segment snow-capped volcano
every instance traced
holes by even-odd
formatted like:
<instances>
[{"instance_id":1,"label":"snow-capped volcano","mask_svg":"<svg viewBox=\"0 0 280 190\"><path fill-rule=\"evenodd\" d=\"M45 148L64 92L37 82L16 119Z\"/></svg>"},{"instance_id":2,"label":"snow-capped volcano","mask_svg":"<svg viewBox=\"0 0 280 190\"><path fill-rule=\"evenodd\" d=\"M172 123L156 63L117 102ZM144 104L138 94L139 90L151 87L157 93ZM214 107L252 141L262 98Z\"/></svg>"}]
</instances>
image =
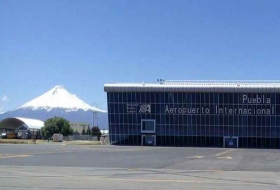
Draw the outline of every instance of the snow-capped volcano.
<instances>
[{"instance_id":1,"label":"snow-capped volcano","mask_svg":"<svg viewBox=\"0 0 280 190\"><path fill-rule=\"evenodd\" d=\"M90 123L90 125L98 126L102 129L108 129L108 115L106 111L100 109L90 105L85 102L69 92L61 86L56 86L50 90L42 95L22 105L20 108L0 114L0 120L10 117L22 117L36 119L44 121L50 118L57 116L62 117L66 119L71 122L79 122Z\"/></svg>"},{"instance_id":2,"label":"snow-capped volcano","mask_svg":"<svg viewBox=\"0 0 280 190\"><path fill-rule=\"evenodd\" d=\"M86 111L101 112L105 113L106 111L100 109L94 106L91 106L80 99L75 95L74 95L67 91L64 87L60 86L55 86L55 87L48 91L42 95L22 105L19 109L43 110L52 111L50 110L57 109L63 109L67 112L69 112L81 110Z\"/></svg>"}]
</instances>

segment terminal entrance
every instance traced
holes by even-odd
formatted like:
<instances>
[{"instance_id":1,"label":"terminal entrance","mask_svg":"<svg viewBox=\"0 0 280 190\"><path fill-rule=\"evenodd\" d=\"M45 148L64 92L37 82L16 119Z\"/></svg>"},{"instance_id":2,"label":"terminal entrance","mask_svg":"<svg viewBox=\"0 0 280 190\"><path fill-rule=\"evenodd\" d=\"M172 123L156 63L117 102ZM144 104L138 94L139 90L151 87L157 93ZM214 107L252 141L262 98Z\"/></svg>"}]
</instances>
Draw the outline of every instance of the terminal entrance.
<instances>
[{"instance_id":1,"label":"terminal entrance","mask_svg":"<svg viewBox=\"0 0 280 190\"><path fill-rule=\"evenodd\" d=\"M144 146L156 146L156 135L142 135L142 140L141 145Z\"/></svg>"},{"instance_id":2,"label":"terminal entrance","mask_svg":"<svg viewBox=\"0 0 280 190\"><path fill-rule=\"evenodd\" d=\"M238 137L225 136L224 139L223 147L228 148L238 148Z\"/></svg>"}]
</instances>

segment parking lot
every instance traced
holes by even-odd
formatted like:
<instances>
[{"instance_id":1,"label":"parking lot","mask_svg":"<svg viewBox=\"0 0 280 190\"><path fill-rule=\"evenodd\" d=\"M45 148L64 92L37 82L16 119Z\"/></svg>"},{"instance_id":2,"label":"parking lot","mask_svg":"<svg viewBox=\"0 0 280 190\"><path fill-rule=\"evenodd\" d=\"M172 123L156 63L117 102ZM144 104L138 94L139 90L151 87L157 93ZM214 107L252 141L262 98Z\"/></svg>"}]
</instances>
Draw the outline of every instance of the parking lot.
<instances>
[{"instance_id":1,"label":"parking lot","mask_svg":"<svg viewBox=\"0 0 280 190\"><path fill-rule=\"evenodd\" d=\"M40 145L0 145L0 171L1 185L0 189L28 189L32 188L37 189L173 189L186 189L186 187L191 187L201 189L223 189L226 187L230 189L274 189L280 189L280 150L274 149L234 149L212 148L168 147L145 147L103 146L67 146L60 144L42 144Z\"/></svg>"}]
</instances>

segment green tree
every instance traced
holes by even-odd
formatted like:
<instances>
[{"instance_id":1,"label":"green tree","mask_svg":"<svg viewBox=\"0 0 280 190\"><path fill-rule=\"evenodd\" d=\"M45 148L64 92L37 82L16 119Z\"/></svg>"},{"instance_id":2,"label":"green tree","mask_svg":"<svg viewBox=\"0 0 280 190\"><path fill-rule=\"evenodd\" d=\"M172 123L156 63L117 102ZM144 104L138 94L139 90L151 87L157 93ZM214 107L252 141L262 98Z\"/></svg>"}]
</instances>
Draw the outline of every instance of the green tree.
<instances>
[{"instance_id":1,"label":"green tree","mask_svg":"<svg viewBox=\"0 0 280 190\"><path fill-rule=\"evenodd\" d=\"M48 137L48 136L44 127L41 128L41 133L43 137Z\"/></svg>"},{"instance_id":2,"label":"green tree","mask_svg":"<svg viewBox=\"0 0 280 190\"><path fill-rule=\"evenodd\" d=\"M41 130L38 130L36 133L36 139L42 138L41 137L41 133L42 135Z\"/></svg>"},{"instance_id":3,"label":"green tree","mask_svg":"<svg viewBox=\"0 0 280 190\"><path fill-rule=\"evenodd\" d=\"M92 135L92 133L90 127L88 126L86 133L88 135Z\"/></svg>"},{"instance_id":4,"label":"green tree","mask_svg":"<svg viewBox=\"0 0 280 190\"><path fill-rule=\"evenodd\" d=\"M85 127L83 127L82 131L82 135L85 135L86 133Z\"/></svg>"},{"instance_id":5,"label":"green tree","mask_svg":"<svg viewBox=\"0 0 280 190\"><path fill-rule=\"evenodd\" d=\"M93 136L97 136L98 137L98 141L99 140L102 134L99 128L97 127L92 127L92 134Z\"/></svg>"},{"instance_id":6,"label":"green tree","mask_svg":"<svg viewBox=\"0 0 280 190\"><path fill-rule=\"evenodd\" d=\"M71 135L73 134L73 130L70 125L69 121L61 117L54 117L49 119L44 122L44 126L41 130L42 134L47 137L51 137L54 133L59 133L63 134L63 136Z\"/></svg>"}]
</instances>

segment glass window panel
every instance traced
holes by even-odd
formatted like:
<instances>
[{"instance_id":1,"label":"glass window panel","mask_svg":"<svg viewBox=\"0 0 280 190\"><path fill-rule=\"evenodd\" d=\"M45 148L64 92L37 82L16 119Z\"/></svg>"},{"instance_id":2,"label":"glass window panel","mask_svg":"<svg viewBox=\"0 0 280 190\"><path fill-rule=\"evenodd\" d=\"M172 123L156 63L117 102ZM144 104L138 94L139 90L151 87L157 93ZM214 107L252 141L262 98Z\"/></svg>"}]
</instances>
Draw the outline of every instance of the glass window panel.
<instances>
[{"instance_id":1,"label":"glass window panel","mask_svg":"<svg viewBox=\"0 0 280 190\"><path fill-rule=\"evenodd\" d=\"M271 95L271 104L275 104L276 102L276 95L277 94L273 93Z\"/></svg>"},{"instance_id":2,"label":"glass window panel","mask_svg":"<svg viewBox=\"0 0 280 190\"><path fill-rule=\"evenodd\" d=\"M119 114L119 123L123 124L124 122L124 116L123 115L125 114Z\"/></svg>"},{"instance_id":3,"label":"glass window panel","mask_svg":"<svg viewBox=\"0 0 280 190\"><path fill-rule=\"evenodd\" d=\"M218 93L214 93L213 95L214 97L214 103L218 103L219 101L219 94Z\"/></svg>"},{"instance_id":4,"label":"glass window panel","mask_svg":"<svg viewBox=\"0 0 280 190\"><path fill-rule=\"evenodd\" d=\"M119 102L119 94L120 93L116 92L114 94L114 102L117 102L115 103Z\"/></svg>"},{"instance_id":5,"label":"glass window panel","mask_svg":"<svg viewBox=\"0 0 280 190\"><path fill-rule=\"evenodd\" d=\"M254 117L250 116L248 118L248 125L251 126L253 125L253 118Z\"/></svg>"},{"instance_id":6,"label":"glass window panel","mask_svg":"<svg viewBox=\"0 0 280 190\"><path fill-rule=\"evenodd\" d=\"M234 119L233 115L230 115L228 118L229 122L228 120L228 125L229 125L233 126L234 124Z\"/></svg>"},{"instance_id":7,"label":"glass window panel","mask_svg":"<svg viewBox=\"0 0 280 190\"><path fill-rule=\"evenodd\" d=\"M200 115L196 115L196 124L201 125L201 122Z\"/></svg>"},{"instance_id":8,"label":"glass window panel","mask_svg":"<svg viewBox=\"0 0 280 190\"><path fill-rule=\"evenodd\" d=\"M127 97L126 101L128 102L132 102L132 93L131 92L127 92L126 95L126 99Z\"/></svg>"},{"instance_id":9,"label":"glass window panel","mask_svg":"<svg viewBox=\"0 0 280 190\"><path fill-rule=\"evenodd\" d=\"M224 115L224 125L228 125L229 121L229 117L226 115Z\"/></svg>"},{"instance_id":10,"label":"glass window panel","mask_svg":"<svg viewBox=\"0 0 280 190\"><path fill-rule=\"evenodd\" d=\"M215 130L214 126L207 126L209 133L210 136L214 136L215 134Z\"/></svg>"},{"instance_id":11,"label":"glass window panel","mask_svg":"<svg viewBox=\"0 0 280 190\"><path fill-rule=\"evenodd\" d=\"M252 118L252 126L257 126L257 117L255 116L251 116Z\"/></svg>"},{"instance_id":12,"label":"glass window panel","mask_svg":"<svg viewBox=\"0 0 280 190\"><path fill-rule=\"evenodd\" d=\"M151 91L150 96L150 101L151 103L155 103L156 102L155 97L155 93L152 93Z\"/></svg>"},{"instance_id":13,"label":"glass window panel","mask_svg":"<svg viewBox=\"0 0 280 190\"><path fill-rule=\"evenodd\" d=\"M229 102L229 94L228 93L224 93L224 104L228 104Z\"/></svg>"},{"instance_id":14,"label":"glass window panel","mask_svg":"<svg viewBox=\"0 0 280 190\"><path fill-rule=\"evenodd\" d=\"M279 137L279 130L276 130L280 128L276 127L271 127L269 131L268 129L267 132L271 138L277 137L278 139Z\"/></svg>"},{"instance_id":15,"label":"glass window panel","mask_svg":"<svg viewBox=\"0 0 280 190\"><path fill-rule=\"evenodd\" d=\"M187 117L187 124L190 125L192 124L192 117L193 116L189 115Z\"/></svg>"},{"instance_id":16,"label":"glass window panel","mask_svg":"<svg viewBox=\"0 0 280 190\"><path fill-rule=\"evenodd\" d=\"M124 102L124 99L123 94L125 94L120 92L119 95L119 102L122 102L120 103Z\"/></svg>"},{"instance_id":17,"label":"glass window panel","mask_svg":"<svg viewBox=\"0 0 280 190\"><path fill-rule=\"evenodd\" d=\"M132 92L131 95L131 102L139 102L137 98L137 95L135 95L139 93Z\"/></svg>"},{"instance_id":18,"label":"glass window panel","mask_svg":"<svg viewBox=\"0 0 280 190\"><path fill-rule=\"evenodd\" d=\"M276 117L275 116L271 116L271 126L276 126Z\"/></svg>"},{"instance_id":19,"label":"glass window panel","mask_svg":"<svg viewBox=\"0 0 280 190\"><path fill-rule=\"evenodd\" d=\"M187 93L186 95L187 99L187 103L190 103L188 104L192 103L191 99L192 101L192 94L191 93Z\"/></svg>"},{"instance_id":20,"label":"glass window panel","mask_svg":"<svg viewBox=\"0 0 280 190\"><path fill-rule=\"evenodd\" d=\"M194 103L196 103L196 94L195 93L191 93L191 101L192 105Z\"/></svg>"},{"instance_id":21,"label":"glass window panel","mask_svg":"<svg viewBox=\"0 0 280 190\"><path fill-rule=\"evenodd\" d=\"M159 93L160 101L160 103L166 103L165 100L165 93Z\"/></svg>"},{"instance_id":22,"label":"glass window panel","mask_svg":"<svg viewBox=\"0 0 280 190\"><path fill-rule=\"evenodd\" d=\"M145 101L146 103L150 103L151 101L151 94L152 93L148 92L144 94L146 94L146 100Z\"/></svg>"},{"instance_id":23,"label":"glass window panel","mask_svg":"<svg viewBox=\"0 0 280 190\"><path fill-rule=\"evenodd\" d=\"M271 126L271 116L266 116L266 126Z\"/></svg>"},{"instance_id":24,"label":"glass window panel","mask_svg":"<svg viewBox=\"0 0 280 190\"><path fill-rule=\"evenodd\" d=\"M136 97L136 102L141 102L141 94L139 93L135 93Z\"/></svg>"},{"instance_id":25,"label":"glass window panel","mask_svg":"<svg viewBox=\"0 0 280 190\"><path fill-rule=\"evenodd\" d=\"M172 103L181 103L179 102L178 101L178 93L173 93L174 98L174 102Z\"/></svg>"},{"instance_id":26,"label":"glass window panel","mask_svg":"<svg viewBox=\"0 0 280 190\"><path fill-rule=\"evenodd\" d=\"M265 133L267 138L271 138L272 137L272 133L274 128L272 127L264 127L265 129Z\"/></svg>"},{"instance_id":27,"label":"glass window panel","mask_svg":"<svg viewBox=\"0 0 280 190\"><path fill-rule=\"evenodd\" d=\"M118 124L117 127L117 134L124 134L124 129L123 124Z\"/></svg>"},{"instance_id":28,"label":"glass window panel","mask_svg":"<svg viewBox=\"0 0 280 190\"><path fill-rule=\"evenodd\" d=\"M276 126L280 127L278 126L280 126L280 116L276 116L276 120L275 118L276 122Z\"/></svg>"},{"instance_id":29,"label":"glass window panel","mask_svg":"<svg viewBox=\"0 0 280 190\"><path fill-rule=\"evenodd\" d=\"M125 92L123 93L122 94L122 102L124 103L128 102L127 97L127 93Z\"/></svg>"},{"instance_id":30,"label":"glass window panel","mask_svg":"<svg viewBox=\"0 0 280 190\"><path fill-rule=\"evenodd\" d=\"M211 103L209 102L210 98L210 94L209 93L205 93L204 102L207 104ZM211 100L211 102L212 102L212 101Z\"/></svg>"},{"instance_id":31,"label":"glass window panel","mask_svg":"<svg viewBox=\"0 0 280 190\"><path fill-rule=\"evenodd\" d=\"M201 104L205 103L205 94L204 93L200 93L200 102L197 102Z\"/></svg>"},{"instance_id":32,"label":"glass window panel","mask_svg":"<svg viewBox=\"0 0 280 190\"><path fill-rule=\"evenodd\" d=\"M206 121L206 116L205 115L201 115L201 125L206 125L207 124Z\"/></svg>"},{"instance_id":33,"label":"glass window panel","mask_svg":"<svg viewBox=\"0 0 280 190\"><path fill-rule=\"evenodd\" d=\"M195 96L196 100L195 103L200 103L201 101L201 94L200 93L196 93Z\"/></svg>"},{"instance_id":34,"label":"glass window panel","mask_svg":"<svg viewBox=\"0 0 280 190\"><path fill-rule=\"evenodd\" d=\"M155 93L155 102L158 103L162 103L164 102L160 102L160 94L162 93Z\"/></svg>"},{"instance_id":35,"label":"glass window panel","mask_svg":"<svg viewBox=\"0 0 280 190\"><path fill-rule=\"evenodd\" d=\"M280 104L280 94L276 94L276 104Z\"/></svg>"},{"instance_id":36,"label":"glass window panel","mask_svg":"<svg viewBox=\"0 0 280 190\"><path fill-rule=\"evenodd\" d=\"M242 136L247 137L248 135L248 127L241 127L241 131L240 131L242 135Z\"/></svg>"},{"instance_id":37,"label":"glass window panel","mask_svg":"<svg viewBox=\"0 0 280 190\"><path fill-rule=\"evenodd\" d=\"M223 93L219 93L219 104L223 104L224 102L224 94Z\"/></svg>"},{"instance_id":38,"label":"glass window panel","mask_svg":"<svg viewBox=\"0 0 280 190\"><path fill-rule=\"evenodd\" d=\"M262 121L261 124L262 126L266 126L266 117L264 116L258 116L261 117Z\"/></svg>"},{"instance_id":39,"label":"glass window panel","mask_svg":"<svg viewBox=\"0 0 280 190\"><path fill-rule=\"evenodd\" d=\"M175 93L177 94L176 97L177 101L176 99L176 103L181 104L182 104L183 100L182 95L182 93Z\"/></svg>"},{"instance_id":40,"label":"glass window panel","mask_svg":"<svg viewBox=\"0 0 280 190\"><path fill-rule=\"evenodd\" d=\"M112 92L109 93L110 97L110 102L114 102L114 93Z\"/></svg>"},{"instance_id":41,"label":"glass window panel","mask_svg":"<svg viewBox=\"0 0 280 190\"><path fill-rule=\"evenodd\" d=\"M276 110L276 115L280 115L280 105L276 105L275 112Z\"/></svg>"},{"instance_id":42,"label":"glass window panel","mask_svg":"<svg viewBox=\"0 0 280 190\"><path fill-rule=\"evenodd\" d=\"M153 120L142 120L142 131L155 131L155 121Z\"/></svg>"},{"instance_id":43,"label":"glass window panel","mask_svg":"<svg viewBox=\"0 0 280 190\"><path fill-rule=\"evenodd\" d=\"M236 126L234 126L233 129L233 136L238 136L239 134L239 128Z\"/></svg>"},{"instance_id":44,"label":"glass window panel","mask_svg":"<svg viewBox=\"0 0 280 190\"><path fill-rule=\"evenodd\" d=\"M140 93L140 97L141 103L145 103L146 101L146 93Z\"/></svg>"},{"instance_id":45,"label":"glass window panel","mask_svg":"<svg viewBox=\"0 0 280 190\"><path fill-rule=\"evenodd\" d=\"M201 130L201 136L204 136L209 135L209 127L204 126L200 126Z\"/></svg>"},{"instance_id":46,"label":"glass window panel","mask_svg":"<svg viewBox=\"0 0 280 190\"><path fill-rule=\"evenodd\" d=\"M210 124L210 118L207 114L205 117L205 123L208 127Z\"/></svg>"},{"instance_id":47,"label":"glass window panel","mask_svg":"<svg viewBox=\"0 0 280 190\"><path fill-rule=\"evenodd\" d=\"M262 137L262 127L257 127L256 130L256 136L258 137Z\"/></svg>"},{"instance_id":48,"label":"glass window panel","mask_svg":"<svg viewBox=\"0 0 280 190\"><path fill-rule=\"evenodd\" d=\"M215 130L216 136L223 136L223 126L215 126Z\"/></svg>"},{"instance_id":49,"label":"glass window panel","mask_svg":"<svg viewBox=\"0 0 280 190\"><path fill-rule=\"evenodd\" d=\"M179 124L182 125L183 123L183 117L184 116L180 115L178 117Z\"/></svg>"}]
</instances>

